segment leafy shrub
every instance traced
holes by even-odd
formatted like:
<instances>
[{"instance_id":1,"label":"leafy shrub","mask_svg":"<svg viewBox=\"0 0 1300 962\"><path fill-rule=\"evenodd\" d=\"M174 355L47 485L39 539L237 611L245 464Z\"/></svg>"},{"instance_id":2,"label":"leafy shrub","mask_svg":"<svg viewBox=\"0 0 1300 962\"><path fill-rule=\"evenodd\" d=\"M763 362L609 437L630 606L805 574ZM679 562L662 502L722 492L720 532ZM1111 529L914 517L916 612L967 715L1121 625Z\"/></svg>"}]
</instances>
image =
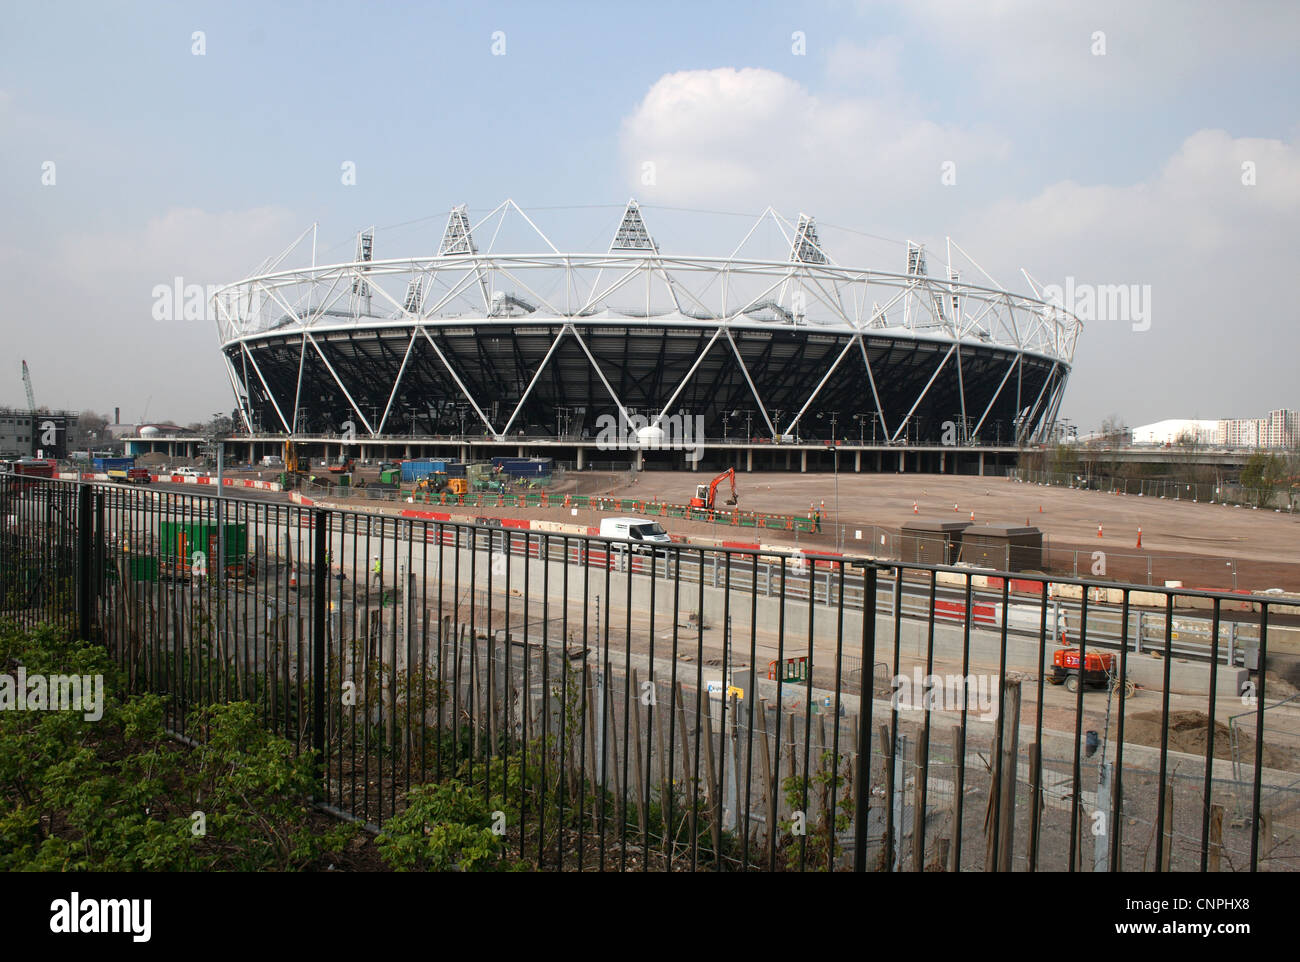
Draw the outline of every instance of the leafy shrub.
<instances>
[{"instance_id":1,"label":"leafy shrub","mask_svg":"<svg viewBox=\"0 0 1300 962\"><path fill-rule=\"evenodd\" d=\"M492 871L506 868L503 835L494 830L505 820L504 810L495 798L485 805L482 794L454 778L444 782L413 787L406 795L406 810L389 820L376 842L384 861L398 871Z\"/></svg>"},{"instance_id":2,"label":"leafy shrub","mask_svg":"<svg viewBox=\"0 0 1300 962\"><path fill-rule=\"evenodd\" d=\"M307 868L327 853L339 851L355 829L345 824L318 834L309 823L313 779L310 754L295 757L292 743L266 731L253 706L243 702L198 707L189 714L189 730L201 736L198 748L185 747L171 738L164 726L168 699L151 693L122 698L122 677L100 646L72 640L48 627L28 633L0 625L0 672L12 673L21 664L29 673L103 675L103 718L89 722L81 711L0 711L0 871L285 870Z\"/></svg>"}]
</instances>

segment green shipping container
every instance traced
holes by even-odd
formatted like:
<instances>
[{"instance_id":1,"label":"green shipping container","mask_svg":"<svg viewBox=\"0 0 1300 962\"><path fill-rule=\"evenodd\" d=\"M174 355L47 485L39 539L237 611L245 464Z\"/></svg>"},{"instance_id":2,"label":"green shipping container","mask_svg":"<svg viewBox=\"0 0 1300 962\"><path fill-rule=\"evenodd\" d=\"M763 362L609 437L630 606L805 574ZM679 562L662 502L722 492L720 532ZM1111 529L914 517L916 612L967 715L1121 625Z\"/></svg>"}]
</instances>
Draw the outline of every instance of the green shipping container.
<instances>
[{"instance_id":1,"label":"green shipping container","mask_svg":"<svg viewBox=\"0 0 1300 962\"><path fill-rule=\"evenodd\" d=\"M215 521L184 522L163 521L160 525L160 556L165 559L174 558L184 559L188 563L194 552L201 551L215 561L217 554L217 525ZM225 553L228 563L243 559L248 549L246 524L228 523L224 525Z\"/></svg>"},{"instance_id":2,"label":"green shipping container","mask_svg":"<svg viewBox=\"0 0 1300 962\"><path fill-rule=\"evenodd\" d=\"M145 556L131 556L129 562L130 580L154 582L158 581L159 573L159 562L157 558Z\"/></svg>"}]
</instances>

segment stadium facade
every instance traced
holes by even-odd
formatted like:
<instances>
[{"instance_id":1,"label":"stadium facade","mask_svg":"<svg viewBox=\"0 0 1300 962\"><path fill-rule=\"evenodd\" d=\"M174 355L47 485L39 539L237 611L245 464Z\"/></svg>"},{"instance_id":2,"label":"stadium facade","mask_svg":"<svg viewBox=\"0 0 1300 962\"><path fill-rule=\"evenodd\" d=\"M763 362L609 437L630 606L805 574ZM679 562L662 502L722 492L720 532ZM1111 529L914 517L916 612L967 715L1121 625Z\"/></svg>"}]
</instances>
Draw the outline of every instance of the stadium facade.
<instances>
[{"instance_id":1,"label":"stadium facade","mask_svg":"<svg viewBox=\"0 0 1300 962\"><path fill-rule=\"evenodd\" d=\"M601 421L657 426L676 416L700 424L707 442L733 445L842 443L861 448L1012 449L1045 439L1064 394L1081 323L1057 304L1000 288L967 258L964 278L950 256L939 277L929 275L924 248L909 243L903 272L840 265L823 249L814 220L801 214L794 223L768 209L729 256L660 251L635 200L627 204L608 250L596 253L562 251L510 200L473 223L464 206L451 210L437 254L376 259L374 230L360 233L352 262L315 265L314 228L252 276L218 290L214 302L220 345L243 429L251 439L290 436L325 445L351 443L426 449L445 442L595 446ZM522 218L535 235L534 252L495 251L497 229L505 216ZM760 227L778 230L788 257L744 257L746 243ZM282 266L312 235L312 267Z\"/></svg>"}]
</instances>

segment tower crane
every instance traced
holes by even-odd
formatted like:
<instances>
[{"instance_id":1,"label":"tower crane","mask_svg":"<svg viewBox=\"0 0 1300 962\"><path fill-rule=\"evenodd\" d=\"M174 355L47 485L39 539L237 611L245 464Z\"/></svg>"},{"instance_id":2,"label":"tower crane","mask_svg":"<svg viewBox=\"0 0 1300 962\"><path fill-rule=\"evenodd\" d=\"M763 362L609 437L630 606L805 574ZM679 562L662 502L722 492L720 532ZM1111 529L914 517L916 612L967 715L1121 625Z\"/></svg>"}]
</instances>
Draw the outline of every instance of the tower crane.
<instances>
[{"instance_id":1,"label":"tower crane","mask_svg":"<svg viewBox=\"0 0 1300 962\"><path fill-rule=\"evenodd\" d=\"M22 377L27 397L29 412L33 420L33 426L36 415L36 407L29 369L27 362L23 359L22 364Z\"/></svg>"}]
</instances>

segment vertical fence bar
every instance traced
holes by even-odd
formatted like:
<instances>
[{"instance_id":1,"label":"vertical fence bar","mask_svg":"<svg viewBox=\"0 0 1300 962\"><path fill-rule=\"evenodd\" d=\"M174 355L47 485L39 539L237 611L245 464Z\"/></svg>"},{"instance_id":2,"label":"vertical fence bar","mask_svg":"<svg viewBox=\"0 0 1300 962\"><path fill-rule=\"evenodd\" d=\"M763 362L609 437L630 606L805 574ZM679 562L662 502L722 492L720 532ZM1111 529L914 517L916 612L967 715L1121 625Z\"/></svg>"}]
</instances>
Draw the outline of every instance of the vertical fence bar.
<instances>
[{"instance_id":1,"label":"vertical fence bar","mask_svg":"<svg viewBox=\"0 0 1300 962\"><path fill-rule=\"evenodd\" d=\"M1255 761L1253 781L1250 828L1251 827L1250 872L1257 872L1259 859L1261 795L1265 720L1265 687L1267 659L1267 635L1269 607L1267 602L1261 602L1258 661L1256 674L1258 679L1256 722L1256 733L1254 749Z\"/></svg>"},{"instance_id":2,"label":"vertical fence bar","mask_svg":"<svg viewBox=\"0 0 1300 962\"><path fill-rule=\"evenodd\" d=\"M78 505L77 516L77 537L78 633L80 640L89 640L91 636L92 620L92 580L91 573L92 509L92 487L86 483L80 483L77 488Z\"/></svg>"},{"instance_id":3,"label":"vertical fence bar","mask_svg":"<svg viewBox=\"0 0 1300 962\"><path fill-rule=\"evenodd\" d=\"M313 643L312 669L313 691L312 747L313 751L314 778L321 798L327 797L324 791L325 717L326 615L329 574L327 558L330 514L326 509L317 508L313 513L313 536L314 558L312 575L313 607L312 627Z\"/></svg>"},{"instance_id":4,"label":"vertical fence bar","mask_svg":"<svg viewBox=\"0 0 1300 962\"><path fill-rule=\"evenodd\" d=\"M1169 731L1168 726L1171 693L1170 688L1172 661L1172 625L1174 605L1174 593L1166 593L1164 663L1159 779L1159 790L1157 804L1156 846L1153 871L1162 871L1166 863L1166 856L1164 850L1166 796L1169 789L1167 768Z\"/></svg>"},{"instance_id":5,"label":"vertical fence bar","mask_svg":"<svg viewBox=\"0 0 1300 962\"><path fill-rule=\"evenodd\" d=\"M868 806L870 798L871 729L874 689L874 669L876 634L876 613L878 570L874 563L868 563L864 575L863 632L861 648L862 693L859 713L858 746L859 753L857 763L855 796L858 806L855 822L854 857L854 870L859 873L866 872L866 853L868 830Z\"/></svg>"}]
</instances>

